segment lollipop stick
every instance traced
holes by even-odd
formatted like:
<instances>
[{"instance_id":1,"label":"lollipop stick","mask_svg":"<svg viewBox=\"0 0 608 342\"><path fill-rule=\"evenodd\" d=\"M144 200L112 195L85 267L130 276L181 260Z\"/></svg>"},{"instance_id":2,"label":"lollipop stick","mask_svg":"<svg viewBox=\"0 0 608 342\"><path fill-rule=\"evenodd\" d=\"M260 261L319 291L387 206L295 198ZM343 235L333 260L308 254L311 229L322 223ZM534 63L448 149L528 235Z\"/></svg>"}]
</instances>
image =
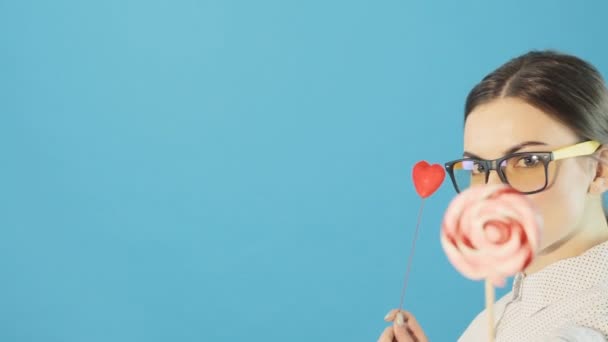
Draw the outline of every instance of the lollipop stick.
<instances>
[{"instance_id":1,"label":"lollipop stick","mask_svg":"<svg viewBox=\"0 0 608 342\"><path fill-rule=\"evenodd\" d=\"M421 217L423 212L425 199L423 198L421 202L416 225L415 230L414 238L413 239L407 266L407 270L406 270L404 282L402 290L400 303L399 308L399 312L401 312L403 308L404 299L405 297L405 293L407 286L413 258L415 250L416 242L419 230L420 223L421 221Z\"/></svg>"},{"instance_id":2,"label":"lollipop stick","mask_svg":"<svg viewBox=\"0 0 608 342\"><path fill-rule=\"evenodd\" d=\"M493 306L495 298L494 288L493 285L489 279L486 279L485 284L486 306L486 310L488 319L489 335L489 341L494 342L495 335L494 326L494 319Z\"/></svg>"}]
</instances>

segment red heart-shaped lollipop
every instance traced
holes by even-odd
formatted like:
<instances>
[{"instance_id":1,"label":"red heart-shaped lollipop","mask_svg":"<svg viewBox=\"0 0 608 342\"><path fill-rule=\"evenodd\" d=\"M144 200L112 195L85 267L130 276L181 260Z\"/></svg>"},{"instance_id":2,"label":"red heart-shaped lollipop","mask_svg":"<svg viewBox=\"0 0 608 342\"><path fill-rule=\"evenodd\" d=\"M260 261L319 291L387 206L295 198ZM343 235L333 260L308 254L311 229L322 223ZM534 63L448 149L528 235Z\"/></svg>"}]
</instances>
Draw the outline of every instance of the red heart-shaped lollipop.
<instances>
[{"instance_id":1,"label":"red heart-shaped lollipop","mask_svg":"<svg viewBox=\"0 0 608 342\"><path fill-rule=\"evenodd\" d=\"M442 184L445 178L445 173L444 169L441 165L437 164L430 165L427 161L421 161L416 163L413 169L413 179L416 191L423 199L433 194Z\"/></svg>"}]
</instances>

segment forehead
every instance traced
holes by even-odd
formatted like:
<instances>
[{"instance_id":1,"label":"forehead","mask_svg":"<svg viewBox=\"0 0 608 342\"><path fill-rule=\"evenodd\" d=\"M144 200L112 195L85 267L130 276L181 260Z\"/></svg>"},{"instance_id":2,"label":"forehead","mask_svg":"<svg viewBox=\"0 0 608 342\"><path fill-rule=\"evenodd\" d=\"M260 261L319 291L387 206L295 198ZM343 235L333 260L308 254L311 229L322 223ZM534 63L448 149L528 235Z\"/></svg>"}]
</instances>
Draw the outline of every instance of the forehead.
<instances>
[{"instance_id":1,"label":"forehead","mask_svg":"<svg viewBox=\"0 0 608 342\"><path fill-rule=\"evenodd\" d=\"M472 111L467 118L464 131L464 150L488 159L501 157L509 148L527 141L539 141L548 144L542 149L562 147L577 141L576 134L569 128L541 110L517 98L501 98L479 106Z\"/></svg>"}]
</instances>

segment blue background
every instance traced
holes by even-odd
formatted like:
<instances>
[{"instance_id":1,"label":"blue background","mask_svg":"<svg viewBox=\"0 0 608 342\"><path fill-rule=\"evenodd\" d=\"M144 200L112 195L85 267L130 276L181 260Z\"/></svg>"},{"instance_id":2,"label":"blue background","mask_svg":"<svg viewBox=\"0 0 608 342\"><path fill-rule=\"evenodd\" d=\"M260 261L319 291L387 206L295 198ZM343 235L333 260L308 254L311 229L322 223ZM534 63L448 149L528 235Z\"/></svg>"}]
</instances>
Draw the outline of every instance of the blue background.
<instances>
[{"instance_id":1,"label":"blue background","mask_svg":"<svg viewBox=\"0 0 608 342\"><path fill-rule=\"evenodd\" d=\"M574 5L569 1L450 2L430 1L176 1L0 1L0 341L374 341L385 326L383 315L397 305L420 200L411 183L411 166L420 159L441 163L461 155L462 108L467 91L484 75L511 57L535 48L556 48L588 59L604 73L608 72L608 50L604 43L608 6L604 0ZM448 182L427 202L405 307L415 313L433 341L454 341L483 306L483 284L462 278L447 262L438 240L441 216L454 194Z\"/></svg>"}]
</instances>

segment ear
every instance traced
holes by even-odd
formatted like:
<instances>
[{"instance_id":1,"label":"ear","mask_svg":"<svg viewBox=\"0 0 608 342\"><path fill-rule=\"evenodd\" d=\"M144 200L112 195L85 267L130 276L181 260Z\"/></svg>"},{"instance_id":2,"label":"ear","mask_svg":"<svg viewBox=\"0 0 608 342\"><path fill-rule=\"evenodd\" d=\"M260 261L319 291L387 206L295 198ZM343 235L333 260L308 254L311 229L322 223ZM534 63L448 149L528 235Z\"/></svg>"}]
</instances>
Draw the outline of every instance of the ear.
<instances>
[{"instance_id":1,"label":"ear","mask_svg":"<svg viewBox=\"0 0 608 342\"><path fill-rule=\"evenodd\" d=\"M607 191L608 191L608 147L603 146L594 154L596 157L596 161L594 164L595 170L595 175L590 185L589 190L589 194L600 195Z\"/></svg>"}]
</instances>

